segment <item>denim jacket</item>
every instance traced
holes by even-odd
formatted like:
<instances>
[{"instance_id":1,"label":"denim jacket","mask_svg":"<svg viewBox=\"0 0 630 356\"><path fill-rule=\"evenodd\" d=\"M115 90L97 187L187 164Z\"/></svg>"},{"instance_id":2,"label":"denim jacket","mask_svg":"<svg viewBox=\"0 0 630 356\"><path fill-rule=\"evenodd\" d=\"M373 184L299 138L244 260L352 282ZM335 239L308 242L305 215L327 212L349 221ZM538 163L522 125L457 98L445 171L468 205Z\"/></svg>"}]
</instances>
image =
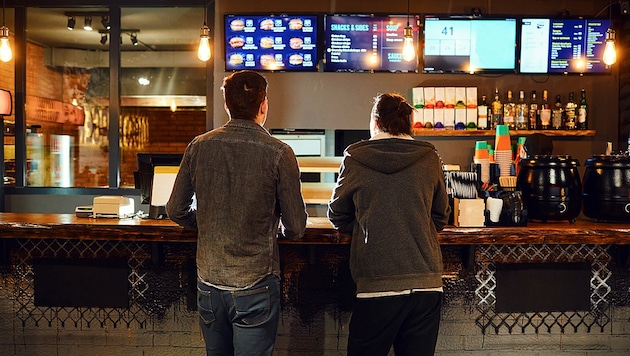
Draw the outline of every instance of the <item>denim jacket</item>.
<instances>
[{"instance_id":1,"label":"denim jacket","mask_svg":"<svg viewBox=\"0 0 630 356\"><path fill-rule=\"evenodd\" d=\"M264 128L250 120L232 119L223 126L194 138L185 150L172 193L166 207L169 218L183 227L198 230L197 254L196 259L198 276L201 281L221 288L232 289L248 288L269 274L280 276L277 236L280 225L285 238L300 239L305 231L307 216L301 192L298 163L291 147L270 135ZM192 203L196 197L196 210Z\"/></svg>"}]
</instances>

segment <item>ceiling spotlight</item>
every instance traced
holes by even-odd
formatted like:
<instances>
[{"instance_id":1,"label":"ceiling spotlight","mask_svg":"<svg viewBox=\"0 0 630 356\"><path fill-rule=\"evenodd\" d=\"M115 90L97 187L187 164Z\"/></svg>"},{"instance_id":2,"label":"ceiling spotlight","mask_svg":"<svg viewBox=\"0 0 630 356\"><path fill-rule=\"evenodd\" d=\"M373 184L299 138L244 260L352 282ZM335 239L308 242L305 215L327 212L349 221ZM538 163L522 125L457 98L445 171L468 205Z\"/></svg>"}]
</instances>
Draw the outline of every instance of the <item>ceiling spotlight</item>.
<instances>
[{"instance_id":1,"label":"ceiling spotlight","mask_svg":"<svg viewBox=\"0 0 630 356\"><path fill-rule=\"evenodd\" d=\"M103 45L105 45L108 39L108 37L106 33L102 33L101 36L100 43Z\"/></svg>"},{"instance_id":2,"label":"ceiling spotlight","mask_svg":"<svg viewBox=\"0 0 630 356\"><path fill-rule=\"evenodd\" d=\"M88 31L92 31L92 20L91 16L86 16L84 22L84 30Z\"/></svg>"},{"instance_id":3,"label":"ceiling spotlight","mask_svg":"<svg viewBox=\"0 0 630 356\"><path fill-rule=\"evenodd\" d=\"M67 22L67 29L69 30L73 30L76 23L76 20L74 16L69 16Z\"/></svg>"},{"instance_id":4,"label":"ceiling spotlight","mask_svg":"<svg viewBox=\"0 0 630 356\"><path fill-rule=\"evenodd\" d=\"M139 45L138 44L137 35L136 33L131 33L130 35L131 43L135 46Z\"/></svg>"},{"instance_id":5,"label":"ceiling spotlight","mask_svg":"<svg viewBox=\"0 0 630 356\"><path fill-rule=\"evenodd\" d=\"M109 18L108 16L103 16L101 22L104 28L108 30L111 29Z\"/></svg>"}]
</instances>

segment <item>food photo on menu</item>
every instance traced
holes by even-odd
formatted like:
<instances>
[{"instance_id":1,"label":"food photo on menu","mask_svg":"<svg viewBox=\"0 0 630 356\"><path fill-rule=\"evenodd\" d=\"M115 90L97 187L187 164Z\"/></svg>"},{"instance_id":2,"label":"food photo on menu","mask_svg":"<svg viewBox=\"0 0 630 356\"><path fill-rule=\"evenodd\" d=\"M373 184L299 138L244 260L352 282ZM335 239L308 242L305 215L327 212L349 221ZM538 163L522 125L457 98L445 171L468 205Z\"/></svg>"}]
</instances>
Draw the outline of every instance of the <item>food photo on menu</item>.
<instances>
[{"instance_id":1,"label":"food photo on menu","mask_svg":"<svg viewBox=\"0 0 630 356\"><path fill-rule=\"evenodd\" d=\"M267 15L225 15L225 48L226 70L237 70L248 69L252 70L291 71L316 71L319 58L317 43L319 21L317 15L281 15L277 16Z\"/></svg>"}]
</instances>

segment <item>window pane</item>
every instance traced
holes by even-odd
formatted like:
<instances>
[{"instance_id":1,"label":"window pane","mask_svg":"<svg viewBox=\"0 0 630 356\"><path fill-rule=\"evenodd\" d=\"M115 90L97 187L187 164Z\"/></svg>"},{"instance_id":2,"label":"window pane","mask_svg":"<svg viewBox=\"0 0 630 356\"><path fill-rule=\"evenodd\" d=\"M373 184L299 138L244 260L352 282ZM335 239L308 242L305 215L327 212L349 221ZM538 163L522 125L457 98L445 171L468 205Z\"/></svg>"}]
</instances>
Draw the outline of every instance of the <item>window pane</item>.
<instances>
[{"instance_id":1,"label":"window pane","mask_svg":"<svg viewBox=\"0 0 630 356\"><path fill-rule=\"evenodd\" d=\"M205 63L199 60L196 53L199 37L199 30L203 22L202 10L198 8L122 8L121 13L121 41L122 45L121 66L121 135L120 139L121 157L121 187L130 187L134 185L133 172L136 168L136 154L140 152L157 153L182 153L190 140L195 136L205 131L205 88L206 82Z\"/></svg>"},{"instance_id":2,"label":"window pane","mask_svg":"<svg viewBox=\"0 0 630 356\"><path fill-rule=\"evenodd\" d=\"M95 79L92 75L107 72L109 44L101 42L102 35L106 35L105 23L109 13L107 8L53 9L27 8L27 45L26 62L27 70L26 93L26 139L27 151L26 186L79 187L108 186L108 111L109 101L107 77ZM91 19L92 30L86 30L82 27ZM90 95L94 90L93 86L99 86L99 96ZM74 29L68 28L74 20Z\"/></svg>"}]
</instances>

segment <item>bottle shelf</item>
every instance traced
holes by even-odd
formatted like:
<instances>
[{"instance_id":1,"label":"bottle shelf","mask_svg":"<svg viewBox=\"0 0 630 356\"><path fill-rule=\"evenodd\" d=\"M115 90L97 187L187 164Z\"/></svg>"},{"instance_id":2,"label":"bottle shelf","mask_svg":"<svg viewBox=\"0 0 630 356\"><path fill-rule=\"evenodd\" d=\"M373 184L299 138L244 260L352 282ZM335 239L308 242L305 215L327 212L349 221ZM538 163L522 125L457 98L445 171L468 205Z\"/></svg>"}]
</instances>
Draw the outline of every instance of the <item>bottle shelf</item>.
<instances>
[{"instance_id":1,"label":"bottle shelf","mask_svg":"<svg viewBox=\"0 0 630 356\"><path fill-rule=\"evenodd\" d=\"M494 137L496 133L495 129L489 130L449 130L419 129L413 129L413 136L420 137ZM595 130L510 130L510 136L527 136L536 133L541 133L551 137L588 137L595 136L596 132Z\"/></svg>"}]
</instances>

